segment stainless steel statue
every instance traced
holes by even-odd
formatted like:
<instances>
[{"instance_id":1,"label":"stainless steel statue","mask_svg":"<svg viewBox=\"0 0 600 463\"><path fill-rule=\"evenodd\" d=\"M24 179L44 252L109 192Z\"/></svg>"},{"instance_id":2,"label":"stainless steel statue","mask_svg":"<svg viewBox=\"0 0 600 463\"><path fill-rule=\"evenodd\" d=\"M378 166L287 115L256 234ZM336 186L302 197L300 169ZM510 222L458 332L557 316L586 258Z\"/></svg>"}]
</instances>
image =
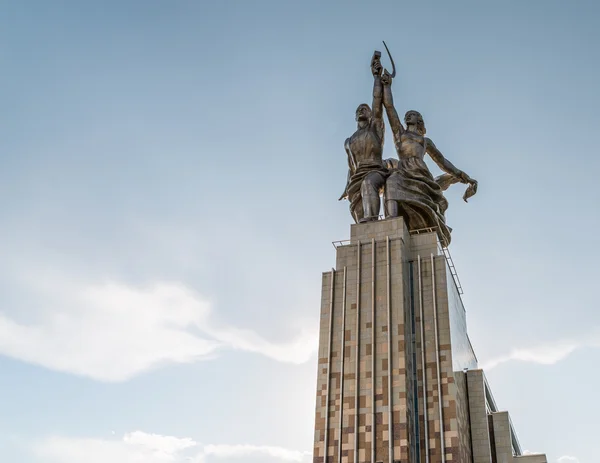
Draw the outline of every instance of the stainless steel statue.
<instances>
[{"instance_id":1,"label":"stainless steel statue","mask_svg":"<svg viewBox=\"0 0 600 463\"><path fill-rule=\"evenodd\" d=\"M384 165L382 157L385 128L383 120L383 87L381 79L383 69L380 60L381 53L376 51L371 61L371 68L374 80L372 109L366 104L359 105L356 111L357 131L345 141L345 148L347 153L349 169L346 188L340 199L347 198L350 202L350 211L356 223L378 220L380 207L380 195L388 175L388 170Z\"/></svg>"},{"instance_id":2,"label":"stainless steel statue","mask_svg":"<svg viewBox=\"0 0 600 463\"><path fill-rule=\"evenodd\" d=\"M421 114L412 110L407 112L404 118L406 129L402 124L394 106L391 88L392 81L395 74L395 66L391 74L381 66L379 51L375 53L370 65L374 76L373 111L369 111L366 105L359 106L357 113L359 128L345 143L349 161L348 183L344 194L350 201L351 212L356 222L361 222L378 219L380 203L379 196L383 192L385 218L403 216L409 229L436 228L442 242L449 245L451 229L446 225L444 216L448 203L442 192L454 183L464 183L470 185L463 197L465 201L477 192L477 182L446 159L429 138L425 137L426 130ZM381 105L382 101L391 127L398 159L382 160L384 124L381 118ZM425 153L446 173L434 179L424 161Z\"/></svg>"}]
</instances>

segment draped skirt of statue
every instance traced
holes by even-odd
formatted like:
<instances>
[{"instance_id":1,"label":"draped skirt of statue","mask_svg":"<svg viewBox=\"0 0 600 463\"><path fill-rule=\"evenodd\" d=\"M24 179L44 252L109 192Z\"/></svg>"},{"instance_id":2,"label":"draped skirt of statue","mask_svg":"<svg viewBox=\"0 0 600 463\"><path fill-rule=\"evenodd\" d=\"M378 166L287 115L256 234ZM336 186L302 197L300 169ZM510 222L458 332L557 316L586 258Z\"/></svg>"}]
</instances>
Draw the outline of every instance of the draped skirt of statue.
<instances>
[{"instance_id":1,"label":"draped skirt of statue","mask_svg":"<svg viewBox=\"0 0 600 463\"><path fill-rule=\"evenodd\" d=\"M375 194L379 195L379 191L383 189L388 172L385 166L380 163L374 162L363 162L349 178L347 189L347 195L350 202L350 211L357 224L364 216L362 192L364 182L369 183L372 188L378 193Z\"/></svg>"},{"instance_id":2,"label":"draped skirt of statue","mask_svg":"<svg viewBox=\"0 0 600 463\"><path fill-rule=\"evenodd\" d=\"M386 217L389 217L388 201L395 201L398 206L399 215L403 217L407 223L408 230L416 230L426 228L436 228L441 241L446 247L450 242L451 228L445 224L445 212L448 206L448 202L443 195L441 186L437 183L423 160L417 156L401 158L400 160L392 159L385 160L386 167L391 171L391 175L387 178L384 196L386 208Z\"/></svg>"}]
</instances>

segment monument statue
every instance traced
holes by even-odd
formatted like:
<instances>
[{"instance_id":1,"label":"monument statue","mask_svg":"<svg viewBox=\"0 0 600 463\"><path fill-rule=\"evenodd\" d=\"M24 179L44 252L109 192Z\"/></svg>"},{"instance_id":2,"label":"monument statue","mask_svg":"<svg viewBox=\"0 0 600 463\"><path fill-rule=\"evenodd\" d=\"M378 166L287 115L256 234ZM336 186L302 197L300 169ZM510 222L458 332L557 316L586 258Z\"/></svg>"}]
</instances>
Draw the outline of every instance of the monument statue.
<instances>
[{"instance_id":1,"label":"monument statue","mask_svg":"<svg viewBox=\"0 0 600 463\"><path fill-rule=\"evenodd\" d=\"M497 408L484 372L480 369L467 332L467 314L461 298L461 288L455 268L446 249L439 249L449 244L451 232L444 219L448 204L443 193L452 183L468 184L464 201L476 193L477 182L446 159L427 136L423 118L418 111L408 111L402 123L394 104L391 87L396 74L393 58L391 74L381 66L381 53L376 51L371 60L373 80L373 106L360 105L356 111L357 131L344 142L348 161L348 179L342 199L349 199L351 213L358 225L351 225L350 240L335 243L335 268L322 273L315 411L312 463L477 463L497 461L548 462L544 455L523 455L508 413ZM397 156L383 160L384 129L384 107L390 124ZM427 153L442 171L436 179L425 162ZM383 198L384 220L379 220L380 194Z\"/></svg>"},{"instance_id":2,"label":"monument statue","mask_svg":"<svg viewBox=\"0 0 600 463\"><path fill-rule=\"evenodd\" d=\"M345 148L348 158L348 177L345 190L339 199L348 199L350 203L350 211L355 221L359 223L378 220L380 207L380 194L384 186L388 173L382 158L385 128L383 120L383 87L381 79L383 69L380 61L381 53L376 50L371 61L371 69L374 80L372 109L366 104L360 104L356 111L357 131L345 141Z\"/></svg>"},{"instance_id":3,"label":"monument statue","mask_svg":"<svg viewBox=\"0 0 600 463\"><path fill-rule=\"evenodd\" d=\"M406 129L402 124L394 105L391 86L396 70L390 54L390 59L394 68L391 74L380 65L380 53L376 51L371 62L371 68L375 80L373 94L373 112L369 111L367 105L360 105L357 111L358 130L345 143L349 161L349 172L346 190L340 199L347 197L351 201L350 210L356 222L377 220L379 215L379 194L383 193L385 218L403 216L409 229L436 228L444 246L450 243L451 228L446 225L445 214L448 204L442 192L451 185L458 182L470 185L462 198L466 201L477 192L477 182L446 159L431 140L425 136L426 130L423 118L419 112L412 110L407 112L404 118ZM398 159L382 159L384 123L381 118L381 103L384 106L392 131ZM425 154L429 155L444 173L435 179L424 162Z\"/></svg>"}]
</instances>

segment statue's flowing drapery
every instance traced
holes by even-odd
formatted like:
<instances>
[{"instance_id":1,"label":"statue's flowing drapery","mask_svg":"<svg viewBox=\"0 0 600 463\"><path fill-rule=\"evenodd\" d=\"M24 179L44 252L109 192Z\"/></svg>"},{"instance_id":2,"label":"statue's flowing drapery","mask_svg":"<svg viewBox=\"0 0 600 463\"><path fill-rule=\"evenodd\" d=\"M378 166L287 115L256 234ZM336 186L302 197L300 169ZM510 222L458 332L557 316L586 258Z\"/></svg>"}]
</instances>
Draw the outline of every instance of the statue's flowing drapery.
<instances>
[{"instance_id":1,"label":"statue's flowing drapery","mask_svg":"<svg viewBox=\"0 0 600 463\"><path fill-rule=\"evenodd\" d=\"M380 180L375 183L380 183L382 187L388 174L387 169L379 163L373 162L362 162L354 173L350 175L347 187L347 196L350 202L350 207L351 213L355 221L358 223L363 216L363 208L361 188L364 180L369 175L376 175L380 176Z\"/></svg>"},{"instance_id":2,"label":"statue's flowing drapery","mask_svg":"<svg viewBox=\"0 0 600 463\"><path fill-rule=\"evenodd\" d=\"M442 243L447 246L450 242L451 236L451 228L446 225L444 214L448 206L448 201L443 197L442 188L433 177L425 163L420 157L415 156L411 157L404 157L399 160L393 159L384 160L391 173L386 182L385 195L386 202L390 200L397 201L400 209L400 214L407 220L409 229L414 230L425 228L437 228Z\"/></svg>"}]
</instances>

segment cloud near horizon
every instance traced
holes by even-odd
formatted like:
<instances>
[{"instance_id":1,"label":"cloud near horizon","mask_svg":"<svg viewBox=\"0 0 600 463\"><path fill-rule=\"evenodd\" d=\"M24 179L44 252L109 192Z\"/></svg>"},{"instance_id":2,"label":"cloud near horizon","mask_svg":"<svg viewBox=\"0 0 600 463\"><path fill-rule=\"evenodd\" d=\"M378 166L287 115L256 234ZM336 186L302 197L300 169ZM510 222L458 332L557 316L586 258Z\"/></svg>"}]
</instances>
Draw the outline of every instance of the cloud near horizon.
<instances>
[{"instance_id":1,"label":"cloud near horizon","mask_svg":"<svg viewBox=\"0 0 600 463\"><path fill-rule=\"evenodd\" d=\"M215 459L240 459L253 455L263 458L272 458L280 461L301 463L310 461L311 453L306 451L291 450L276 446L252 445L201 444L190 438L180 438L147 433L140 431L136 431L124 435L122 439L79 438L54 436L41 439L34 444L32 449L34 454L45 462L54 463L80 463L84 461L88 463L162 463L166 462L179 463L187 462L202 463Z\"/></svg>"},{"instance_id":2,"label":"cloud near horizon","mask_svg":"<svg viewBox=\"0 0 600 463\"><path fill-rule=\"evenodd\" d=\"M580 460L577 458L573 456L566 455L558 458L557 463L580 463Z\"/></svg>"},{"instance_id":3,"label":"cloud near horizon","mask_svg":"<svg viewBox=\"0 0 600 463\"><path fill-rule=\"evenodd\" d=\"M481 368L488 371L502 364L512 361L518 361L534 363L545 365L553 365L564 359L577 350L588 347L596 348L600 346L600 330L595 330L591 335L585 336L578 340L565 339L551 343L546 343L535 346L524 348L516 348L506 354L500 356L494 357L489 360L482 362Z\"/></svg>"},{"instance_id":4,"label":"cloud near horizon","mask_svg":"<svg viewBox=\"0 0 600 463\"><path fill-rule=\"evenodd\" d=\"M45 307L38 311L30 323L22 323L0 312L0 354L58 371L79 375L106 382L121 382L161 365L171 363L189 363L213 358L221 351L228 349L257 353L278 361L298 364L308 361L317 348L318 337L317 322L313 323L315 329L300 328L296 338L284 343L273 343L250 330L215 323L211 316L212 310L210 303L181 283L162 282L143 287L136 287L114 282L95 285L66 285L59 290L55 287L47 295Z\"/></svg>"}]
</instances>

